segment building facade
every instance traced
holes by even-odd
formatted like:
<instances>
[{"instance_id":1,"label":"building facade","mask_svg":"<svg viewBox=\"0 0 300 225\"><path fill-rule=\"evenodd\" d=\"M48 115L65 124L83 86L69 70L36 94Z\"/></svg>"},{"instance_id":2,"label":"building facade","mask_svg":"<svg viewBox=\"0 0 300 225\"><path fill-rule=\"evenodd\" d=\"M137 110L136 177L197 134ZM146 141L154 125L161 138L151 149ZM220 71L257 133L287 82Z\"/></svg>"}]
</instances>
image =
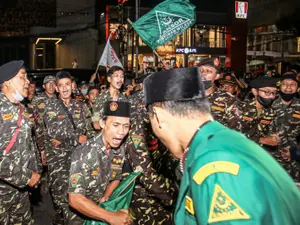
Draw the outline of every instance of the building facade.
<instances>
[{"instance_id":1,"label":"building facade","mask_svg":"<svg viewBox=\"0 0 300 225\"><path fill-rule=\"evenodd\" d=\"M249 0L249 31L247 47L248 70L250 71L259 67L266 69L271 66L277 72L284 72L285 70L284 65L289 62L297 61L300 57L300 38L295 36L293 33L279 30L276 25L279 20L286 15L290 15L300 8L300 1L294 0Z\"/></svg>"},{"instance_id":2,"label":"building facade","mask_svg":"<svg viewBox=\"0 0 300 225\"><path fill-rule=\"evenodd\" d=\"M182 34L177 36L171 41L156 49L159 55L173 67L178 67L193 66L203 59L210 57L219 57L222 65L238 70L243 70L246 66L247 23L247 19L240 19L235 17L235 1L230 0L222 1L222 5L218 6L219 1L215 1L210 4L208 4L209 8L200 7L198 1L192 2L196 5L197 19L195 25L188 29ZM120 54L125 67L131 70L136 67L135 56L136 36L134 31L127 22L121 24L129 17L131 21L135 21L135 10L134 6L128 6L124 7L120 15L120 7L114 5L106 6L106 26L105 30L107 38L109 33L113 33L112 41L119 42L116 46L116 51L124 54ZM148 46L139 38L139 46L138 65L140 69L143 63L147 63L151 65L157 65L159 60ZM140 7L139 16L146 14L151 9L146 7ZM123 35L120 31L120 27L127 32ZM219 7L212 7L214 5Z\"/></svg>"}]
</instances>

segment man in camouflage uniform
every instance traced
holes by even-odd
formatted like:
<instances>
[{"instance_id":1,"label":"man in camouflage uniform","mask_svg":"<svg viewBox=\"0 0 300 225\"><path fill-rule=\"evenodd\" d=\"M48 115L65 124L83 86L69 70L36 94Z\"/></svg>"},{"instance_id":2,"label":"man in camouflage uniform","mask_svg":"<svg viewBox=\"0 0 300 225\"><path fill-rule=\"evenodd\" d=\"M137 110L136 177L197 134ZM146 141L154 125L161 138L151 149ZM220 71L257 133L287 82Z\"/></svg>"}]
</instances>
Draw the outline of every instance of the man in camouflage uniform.
<instances>
[{"instance_id":1,"label":"man in camouflage uniform","mask_svg":"<svg viewBox=\"0 0 300 225\"><path fill-rule=\"evenodd\" d=\"M124 71L121 67L115 66L114 66L109 69L107 76L107 80L109 84L109 89L102 93L98 96L96 97L94 106L92 119L93 125L96 130L101 130L99 122L103 115L103 106L106 101L116 101L127 102L128 98L120 92L120 90L124 82Z\"/></svg>"},{"instance_id":2,"label":"man in camouflage uniform","mask_svg":"<svg viewBox=\"0 0 300 225\"><path fill-rule=\"evenodd\" d=\"M290 157L295 155L295 151L298 145L297 142L297 138L300 133L300 100L295 97L298 90L298 83L296 75L294 72L288 72L281 76L280 89L280 97L274 101L272 106L276 111L276 127L278 131L280 138L281 142L279 146L279 150L273 153L273 154L276 159L287 171L296 182L300 181L299 173L300 171L299 162Z\"/></svg>"},{"instance_id":3,"label":"man in camouflage uniform","mask_svg":"<svg viewBox=\"0 0 300 225\"><path fill-rule=\"evenodd\" d=\"M131 119L132 123L126 143L126 155L124 172L128 172L138 170L142 170L142 175L138 177L136 183L131 204L131 210L134 220L134 224L138 225L167 224L172 224L172 215L176 201L178 188L174 181L174 178L169 176L173 174L173 172L170 168L170 162L172 162L169 152L165 147L159 148L158 140L153 134L148 116L146 112L143 89L134 93L129 99L131 103L132 107ZM137 81L137 85L142 85L143 80ZM150 148L146 145L149 143L153 145Z\"/></svg>"},{"instance_id":4,"label":"man in camouflage uniform","mask_svg":"<svg viewBox=\"0 0 300 225\"><path fill-rule=\"evenodd\" d=\"M57 99L57 97L55 93L56 83L56 78L53 76L49 75L44 78L43 83L43 87L46 91L40 94L41 95L36 95L32 100L31 104L33 108L35 116L36 122L36 136L37 144L42 156L43 163L45 164L45 143L44 139L45 135L44 124L43 120L46 107L51 99Z\"/></svg>"},{"instance_id":5,"label":"man in camouflage uniform","mask_svg":"<svg viewBox=\"0 0 300 225\"><path fill-rule=\"evenodd\" d=\"M236 98L231 94L227 92L217 88L214 83L214 82L220 78L219 69L219 61L217 58L213 59L214 58L210 58L202 61L198 64L201 75L204 80L203 82L205 86L205 90L208 101L210 104L211 111L213 116L215 120L230 128L235 129L235 127L232 123L233 116L232 112L236 107Z\"/></svg>"},{"instance_id":6,"label":"man in camouflage uniform","mask_svg":"<svg viewBox=\"0 0 300 225\"><path fill-rule=\"evenodd\" d=\"M252 92L255 97L253 100L248 100L244 102L239 102L238 106L238 110L234 110L234 114L238 119L236 125L239 131L243 133L250 139L263 146L266 150L271 151L276 150L280 140L276 130L275 123L276 112L271 106L277 95L277 90L276 86L277 80L273 78L265 77L259 77L251 82Z\"/></svg>"},{"instance_id":7,"label":"man in camouflage uniform","mask_svg":"<svg viewBox=\"0 0 300 225\"><path fill-rule=\"evenodd\" d=\"M25 107L19 103L27 96L27 91L29 83L23 61L13 61L0 66L0 84L2 84L2 91L0 94L0 129L2 133L0 137L0 225L19 224L33 224L32 216L28 194L28 187L34 187L40 179L37 169L37 160L35 154L36 150L31 138L31 128L29 119L29 115L26 111Z\"/></svg>"},{"instance_id":8,"label":"man in camouflage uniform","mask_svg":"<svg viewBox=\"0 0 300 225\"><path fill-rule=\"evenodd\" d=\"M120 147L121 143L128 133L130 126L130 104L126 102L119 102L109 101L104 104L103 120L101 120L101 133L85 144L78 147L72 155L68 189L69 201L70 206L74 209L74 213L68 217L68 224L73 225L82 225L85 218L90 218L104 221L112 225L117 225L130 224L130 219L127 211L110 212L98 206L98 204L107 200L115 189L119 184L121 177L125 151L124 147Z\"/></svg>"},{"instance_id":9,"label":"man in camouflage uniform","mask_svg":"<svg viewBox=\"0 0 300 225\"><path fill-rule=\"evenodd\" d=\"M62 217L62 212L65 219L68 215L69 208L66 197L68 185L68 177L70 166L70 158L75 147L86 142L89 136L89 132L87 129L87 123L84 111L84 104L80 101L71 98L72 90L72 82L71 75L65 71L61 71L56 76L56 89L59 94L59 98L49 101L44 113L44 120L46 132L45 142L46 148L46 157L48 166L49 180L49 184L54 204L56 210L56 214L53 222L56 224L63 224Z\"/></svg>"}]
</instances>

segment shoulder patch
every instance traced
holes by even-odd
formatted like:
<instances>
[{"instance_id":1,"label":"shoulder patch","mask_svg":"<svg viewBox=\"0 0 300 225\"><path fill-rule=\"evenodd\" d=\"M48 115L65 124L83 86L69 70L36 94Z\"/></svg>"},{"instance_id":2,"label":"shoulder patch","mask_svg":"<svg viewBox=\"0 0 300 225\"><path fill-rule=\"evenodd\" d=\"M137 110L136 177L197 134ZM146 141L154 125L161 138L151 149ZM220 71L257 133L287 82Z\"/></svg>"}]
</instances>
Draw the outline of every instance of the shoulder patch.
<instances>
[{"instance_id":1,"label":"shoulder patch","mask_svg":"<svg viewBox=\"0 0 300 225\"><path fill-rule=\"evenodd\" d=\"M48 112L48 116L51 118L54 118L56 116L56 112Z\"/></svg>"},{"instance_id":2,"label":"shoulder patch","mask_svg":"<svg viewBox=\"0 0 300 225\"><path fill-rule=\"evenodd\" d=\"M220 186L216 184L215 187L214 193L212 199L209 216L208 221L208 223L213 223L222 221L237 220L249 220L250 216L230 197Z\"/></svg>"},{"instance_id":3,"label":"shoulder patch","mask_svg":"<svg viewBox=\"0 0 300 225\"><path fill-rule=\"evenodd\" d=\"M139 148L138 147L140 143L144 138L144 137L136 135L132 135L132 137L131 138L135 148Z\"/></svg>"},{"instance_id":4,"label":"shoulder patch","mask_svg":"<svg viewBox=\"0 0 300 225\"><path fill-rule=\"evenodd\" d=\"M9 120L13 118L13 114L11 113L7 113L9 114L4 114L3 113L2 118L5 122L5 120Z\"/></svg>"},{"instance_id":5,"label":"shoulder patch","mask_svg":"<svg viewBox=\"0 0 300 225\"><path fill-rule=\"evenodd\" d=\"M212 109L223 112L225 111L225 109L217 106L211 106Z\"/></svg>"},{"instance_id":6,"label":"shoulder patch","mask_svg":"<svg viewBox=\"0 0 300 225\"><path fill-rule=\"evenodd\" d=\"M296 118L300 119L300 115L298 114L295 114L291 115L295 118Z\"/></svg>"},{"instance_id":7,"label":"shoulder patch","mask_svg":"<svg viewBox=\"0 0 300 225\"><path fill-rule=\"evenodd\" d=\"M185 208L190 214L194 215L195 214L194 210L193 201L189 196L186 196L186 203Z\"/></svg>"},{"instance_id":8,"label":"shoulder patch","mask_svg":"<svg viewBox=\"0 0 300 225\"><path fill-rule=\"evenodd\" d=\"M81 174L77 173L73 174L70 176L71 185L72 187L76 187L77 184L81 177Z\"/></svg>"},{"instance_id":9,"label":"shoulder patch","mask_svg":"<svg viewBox=\"0 0 300 225\"><path fill-rule=\"evenodd\" d=\"M39 110L40 109L46 108L44 107L46 106L45 103L40 103L38 106Z\"/></svg>"},{"instance_id":10,"label":"shoulder patch","mask_svg":"<svg viewBox=\"0 0 300 225\"><path fill-rule=\"evenodd\" d=\"M239 172L240 165L238 165L238 164L226 161L216 161L207 164L203 166L197 171L193 177L193 180L199 185L209 176L213 174L222 172L227 173L234 175L237 175Z\"/></svg>"}]
</instances>

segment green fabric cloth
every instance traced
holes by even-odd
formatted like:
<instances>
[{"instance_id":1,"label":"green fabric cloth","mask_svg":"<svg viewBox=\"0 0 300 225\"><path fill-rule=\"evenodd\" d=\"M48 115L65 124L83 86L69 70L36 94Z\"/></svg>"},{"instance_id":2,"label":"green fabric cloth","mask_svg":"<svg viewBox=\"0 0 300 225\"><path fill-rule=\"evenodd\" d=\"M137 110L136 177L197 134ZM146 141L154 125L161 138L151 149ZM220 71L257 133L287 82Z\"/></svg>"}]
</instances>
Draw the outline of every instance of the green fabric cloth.
<instances>
[{"instance_id":1,"label":"green fabric cloth","mask_svg":"<svg viewBox=\"0 0 300 225\"><path fill-rule=\"evenodd\" d=\"M171 40L179 34L183 33L186 29L190 27L195 23L196 19L195 6L189 3L189 0L166 0L158 5L150 11L135 22L131 24L145 43L154 50L157 47L163 45L167 42Z\"/></svg>"},{"instance_id":2,"label":"green fabric cloth","mask_svg":"<svg viewBox=\"0 0 300 225\"><path fill-rule=\"evenodd\" d=\"M191 142L185 166L175 213L175 225L205 225L209 224L218 225L292 225L299 224L300 218L299 208L300 202L300 193L294 182L286 172L266 151L243 135L235 131L229 129L217 122L211 122L201 127Z\"/></svg>"},{"instance_id":3,"label":"green fabric cloth","mask_svg":"<svg viewBox=\"0 0 300 225\"><path fill-rule=\"evenodd\" d=\"M114 191L110 197L109 201L104 202L99 205L100 207L112 212L114 212L118 211L122 209L128 209L130 205L134 188L136 178L142 173L140 172L133 172L124 179ZM107 223L101 221L91 220L86 220L83 225L106 225Z\"/></svg>"}]
</instances>

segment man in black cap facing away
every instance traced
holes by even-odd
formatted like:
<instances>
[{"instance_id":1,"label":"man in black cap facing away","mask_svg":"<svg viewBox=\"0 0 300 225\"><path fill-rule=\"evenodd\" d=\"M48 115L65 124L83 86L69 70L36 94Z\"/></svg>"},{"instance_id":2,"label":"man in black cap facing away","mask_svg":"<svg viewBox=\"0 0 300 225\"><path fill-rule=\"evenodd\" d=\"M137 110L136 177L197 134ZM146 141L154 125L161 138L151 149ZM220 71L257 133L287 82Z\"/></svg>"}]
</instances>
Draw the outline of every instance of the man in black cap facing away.
<instances>
[{"instance_id":1,"label":"man in black cap facing away","mask_svg":"<svg viewBox=\"0 0 300 225\"><path fill-rule=\"evenodd\" d=\"M176 158L180 159L181 170L183 174L174 218L176 225L238 224L243 225L249 224L264 225L291 225L298 224L300 220L300 215L297 207L300 203L300 193L294 182L276 161L258 145L236 131L227 128L218 122L213 120L205 94L204 84L197 68L185 68L155 73L144 80L145 101L152 127L154 132L162 141Z\"/></svg>"},{"instance_id":2,"label":"man in black cap facing away","mask_svg":"<svg viewBox=\"0 0 300 225\"><path fill-rule=\"evenodd\" d=\"M235 125L231 123L233 118L232 112L236 106L236 99L234 96L227 92L217 88L214 82L220 78L220 63L218 58L209 58L201 61L198 65L203 81L207 98L210 105L211 111L214 119L226 126L230 128L235 129Z\"/></svg>"},{"instance_id":3,"label":"man in black cap facing away","mask_svg":"<svg viewBox=\"0 0 300 225\"><path fill-rule=\"evenodd\" d=\"M85 219L90 218L107 222L112 225L128 225L131 221L127 211L123 210L112 212L106 210L98 206L98 204L108 200L114 189L118 186L121 179L125 151L124 146L120 146L123 140L127 136L130 126L130 104L126 102L107 101L103 107L103 117L101 121L101 133L76 149L72 155L68 189L69 201L70 206L75 210L68 218L68 224L73 225L82 225Z\"/></svg>"},{"instance_id":4,"label":"man in black cap facing away","mask_svg":"<svg viewBox=\"0 0 300 225\"><path fill-rule=\"evenodd\" d=\"M37 173L36 148L33 144L31 136L31 129L28 115L24 106L20 102L27 96L29 81L25 70L23 61L12 61L5 64L0 67L0 84L2 84L2 91L0 94L0 128L1 132L0 141L0 224L6 225L13 224L33 224L31 209L27 191L28 187L35 187L41 176Z\"/></svg>"}]
</instances>

